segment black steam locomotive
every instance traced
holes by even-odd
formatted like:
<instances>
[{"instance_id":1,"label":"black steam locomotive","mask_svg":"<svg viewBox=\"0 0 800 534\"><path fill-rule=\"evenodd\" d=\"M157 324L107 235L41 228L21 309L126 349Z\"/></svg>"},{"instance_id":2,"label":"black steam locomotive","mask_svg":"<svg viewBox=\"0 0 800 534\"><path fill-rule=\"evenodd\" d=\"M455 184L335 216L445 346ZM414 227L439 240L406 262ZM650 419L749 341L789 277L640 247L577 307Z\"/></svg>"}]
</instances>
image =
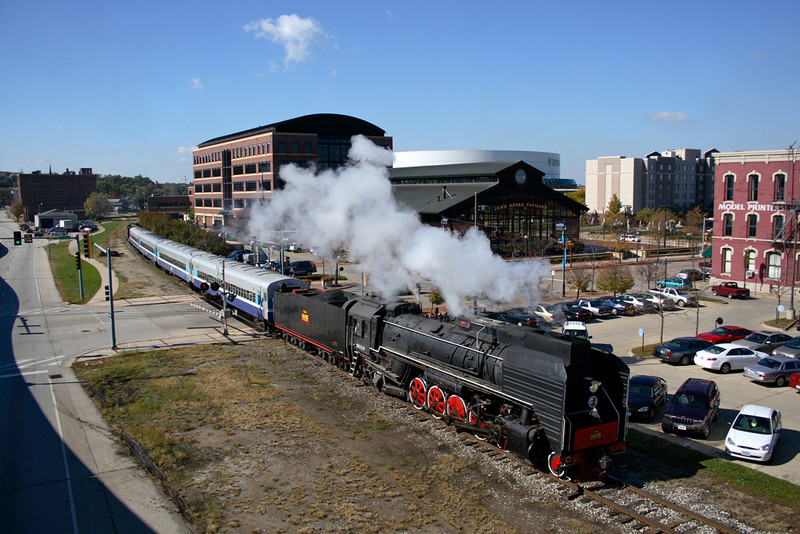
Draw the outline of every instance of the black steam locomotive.
<instances>
[{"instance_id":1,"label":"black steam locomotive","mask_svg":"<svg viewBox=\"0 0 800 534\"><path fill-rule=\"evenodd\" d=\"M479 319L449 322L423 316L418 306L407 302L385 303L338 291L312 291L275 292L273 329L285 339L371 383L385 393L408 399L413 405L533 462L558 476L584 480L600 479L606 474L615 456L623 451L627 427L626 404L629 368L615 355L592 348L588 341L577 338L546 334L536 329L497 324Z\"/></svg>"}]
</instances>

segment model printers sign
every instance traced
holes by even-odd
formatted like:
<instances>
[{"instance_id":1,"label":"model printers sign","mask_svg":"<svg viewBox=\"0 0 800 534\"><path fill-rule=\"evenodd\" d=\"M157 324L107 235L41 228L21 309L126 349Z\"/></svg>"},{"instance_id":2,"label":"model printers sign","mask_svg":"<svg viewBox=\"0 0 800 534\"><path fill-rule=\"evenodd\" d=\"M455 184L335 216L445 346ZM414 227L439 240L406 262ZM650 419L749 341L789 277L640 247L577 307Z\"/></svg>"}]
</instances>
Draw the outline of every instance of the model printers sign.
<instances>
[{"instance_id":1,"label":"model printers sign","mask_svg":"<svg viewBox=\"0 0 800 534\"><path fill-rule=\"evenodd\" d=\"M729 211L782 211L785 209L783 205L748 203L744 204L724 203L720 203L717 209L722 212Z\"/></svg>"}]
</instances>

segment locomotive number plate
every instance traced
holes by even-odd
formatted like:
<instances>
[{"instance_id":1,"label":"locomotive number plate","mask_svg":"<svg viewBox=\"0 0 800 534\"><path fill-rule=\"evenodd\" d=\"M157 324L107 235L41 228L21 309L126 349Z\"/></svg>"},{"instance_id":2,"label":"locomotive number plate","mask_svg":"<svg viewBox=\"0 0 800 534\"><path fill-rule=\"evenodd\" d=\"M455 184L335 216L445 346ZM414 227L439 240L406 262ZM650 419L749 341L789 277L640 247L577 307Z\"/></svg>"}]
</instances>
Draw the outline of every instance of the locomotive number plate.
<instances>
[{"instance_id":1,"label":"locomotive number plate","mask_svg":"<svg viewBox=\"0 0 800 534\"><path fill-rule=\"evenodd\" d=\"M309 314L307 310L302 310L301 313L301 321L304 323L309 324Z\"/></svg>"},{"instance_id":2,"label":"locomotive number plate","mask_svg":"<svg viewBox=\"0 0 800 534\"><path fill-rule=\"evenodd\" d=\"M602 439L603 434L601 430L596 430L591 433L590 437L590 441L595 441L601 439Z\"/></svg>"}]
</instances>

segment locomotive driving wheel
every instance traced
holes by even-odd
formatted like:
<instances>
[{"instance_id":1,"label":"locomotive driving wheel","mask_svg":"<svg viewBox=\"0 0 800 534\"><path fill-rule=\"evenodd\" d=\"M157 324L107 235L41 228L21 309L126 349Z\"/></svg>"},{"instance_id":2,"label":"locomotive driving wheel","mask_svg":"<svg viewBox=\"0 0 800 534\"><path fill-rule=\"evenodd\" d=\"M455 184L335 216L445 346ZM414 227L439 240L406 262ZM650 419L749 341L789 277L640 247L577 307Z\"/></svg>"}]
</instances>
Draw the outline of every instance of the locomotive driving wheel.
<instances>
[{"instance_id":1,"label":"locomotive driving wheel","mask_svg":"<svg viewBox=\"0 0 800 534\"><path fill-rule=\"evenodd\" d=\"M447 411L447 397L443 390L437 386L433 385L429 390L427 396L427 403L433 416L438 419L442 417Z\"/></svg>"},{"instance_id":2,"label":"locomotive driving wheel","mask_svg":"<svg viewBox=\"0 0 800 534\"><path fill-rule=\"evenodd\" d=\"M418 409L422 409L426 404L427 386L424 380L416 376L411 382L409 386L409 391L408 393L409 399L413 406Z\"/></svg>"},{"instance_id":3,"label":"locomotive driving wheel","mask_svg":"<svg viewBox=\"0 0 800 534\"><path fill-rule=\"evenodd\" d=\"M447 400L447 413L459 421L465 421L467 416L467 410L466 405L464 401L460 396L456 395L451 395Z\"/></svg>"}]
</instances>

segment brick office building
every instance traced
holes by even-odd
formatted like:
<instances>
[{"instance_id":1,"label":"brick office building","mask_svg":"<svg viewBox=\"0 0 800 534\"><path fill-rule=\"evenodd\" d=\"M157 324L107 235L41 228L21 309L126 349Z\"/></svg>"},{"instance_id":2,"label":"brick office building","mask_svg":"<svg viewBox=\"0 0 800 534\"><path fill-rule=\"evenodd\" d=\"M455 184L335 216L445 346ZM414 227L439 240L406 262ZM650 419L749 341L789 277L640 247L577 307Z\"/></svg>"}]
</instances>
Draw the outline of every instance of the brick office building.
<instances>
[{"instance_id":1,"label":"brick office building","mask_svg":"<svg viewBox=\"0 0 800 534\"><path fill-rule=\"evenodd\" d=\"M68 169L62 174L42 173L38 171L28 174L20 173L17 178L18 195L23 207L25 220L32 221L35 215L51 210L72 211L81 219L85 217L84 203L87 199L97 188L97 178L90 168L81 168L78 174Z\"/></svg>"},{"instance_id":2,"label":"brick office building","mask_svg":"<svg viewBox=\"0 0 800 534\"><path fill-rule=\"evenodd\" d=\"M711 252L713 276L719 279L737 281L760 291L796 286L800 277L791 273L798 273L800 250L796 247L797 208L800 203L800 170L798 166L799 150L772 150L768 151L724 152L715 154L716 169L714 197L714 220Z\"/></svg>"},{"instance_id":3,"label":"brick office building","mask_svg":"<svg viewBox=\"0 0 800 534\"><path fill-rule=\"evenodd\" d=\"M315 164L318 169L334 168L346 163L352 135L362 134L377 145L392 149L392 138L385 135L385 131L366 121L350 116L334 114L313 114L218 137L202 143L193 151L194 180L189 192L197 224L204 227L236 226L237 219L245 217L247 208L271 196L274 190L282 189L279 173L281 166L290 163L301 165Z\"/></svg>"}]
</instances>

